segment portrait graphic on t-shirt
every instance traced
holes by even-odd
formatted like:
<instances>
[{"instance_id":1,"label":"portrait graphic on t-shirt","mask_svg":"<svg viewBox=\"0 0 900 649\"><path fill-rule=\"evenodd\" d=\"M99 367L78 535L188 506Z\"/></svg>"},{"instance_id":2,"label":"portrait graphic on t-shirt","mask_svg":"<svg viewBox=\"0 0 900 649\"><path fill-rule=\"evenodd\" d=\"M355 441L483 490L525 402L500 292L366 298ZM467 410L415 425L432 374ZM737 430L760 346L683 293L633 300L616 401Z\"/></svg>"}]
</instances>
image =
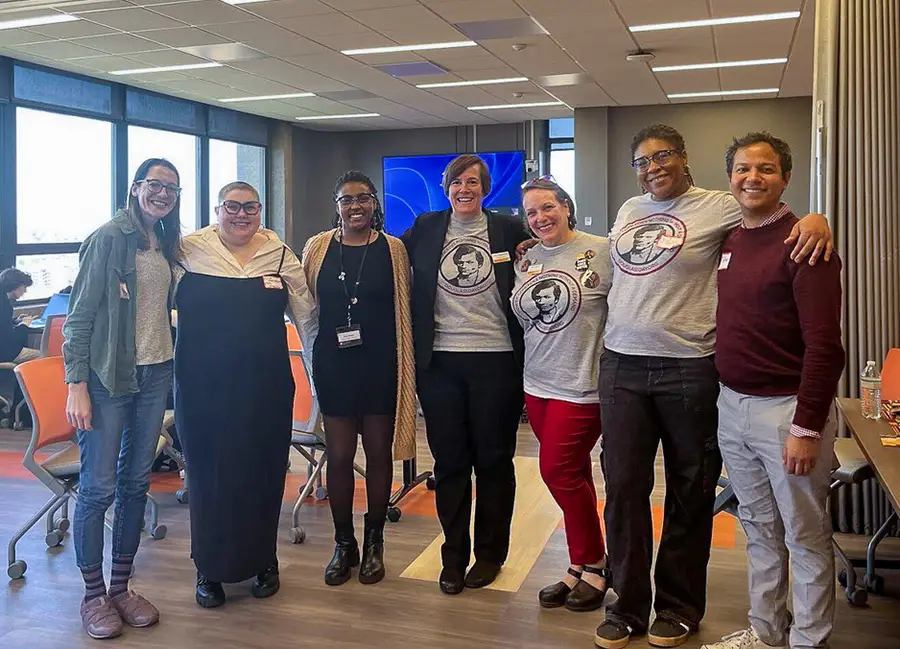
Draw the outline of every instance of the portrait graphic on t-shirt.
<instances>
[{"instance_id":1,"label":"portrait graphic on t-shirt","mask_svg":"<svg viewBox=\"0 0 900 649\"><path fill-rule=\"evenodd\" d=\"M454 295L465 296L477 294L489 288L494 284L493 262L487 241L472 237L463 237L451 241L445 246L439 271L438 284L442 289Z\"/></svg>"},{"instance_id":2,"label":"portrait graphic on t-shirt","mask_svg":"<svg viewBox=\"0 0 900 649\"><path fill-rule=\"evenodd\" d=\"M521 319L531 321L531 325L543 333L552 333L562 330L572 322L580 309L582 298L581 289L577 281L568 273L552 270L532 277L516 291L513 297L513 308Z\"/></svg>"},{"instance_id":3,"label":"portrait graphic on t-shirt","mask_svg":"<svg viewBox=\"0 0 900 649\"><path fill-rule=\"evenodd\" d=\"M632 222L622 229L613 242L612 257L616 265L624 272L631 275L645 275L650 274L662 268L678 255L685 240L686 228L681 220L669 214L659 213Z\"/></svg>"}]
</instances>

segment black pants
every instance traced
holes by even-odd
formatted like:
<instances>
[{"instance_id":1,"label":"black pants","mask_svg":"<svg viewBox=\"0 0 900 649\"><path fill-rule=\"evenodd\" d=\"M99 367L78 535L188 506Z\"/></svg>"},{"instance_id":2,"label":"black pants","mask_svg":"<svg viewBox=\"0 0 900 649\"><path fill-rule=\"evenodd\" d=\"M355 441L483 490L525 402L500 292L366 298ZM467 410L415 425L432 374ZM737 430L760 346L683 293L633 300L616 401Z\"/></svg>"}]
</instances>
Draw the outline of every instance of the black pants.
<instances>
[{"instance_id":1,"label":"black pants","mask_svg":"<svg viewBox=\"0 0 900 649\"><path fill-rule=\"evenodd\" d=\"M472 503L472 473L474 468L477 492L474 529L475 559L501 565L507 558L515 492L514 458L518 425L523 408L522 374L511 353L470 352L434 352L429 368L418 373L418 391L426 423L428 442L435 461L436 504L445 539L442 549L443 566L465 570L469 563L471 544L469 533Z\"/></svg>"},{"instance_id":2,"label":"black pants","mask_svg":"<svg viewBox=\"0 0 900 649\"><path fill-rule=\"evenodd\" d=\"M619 599L607 609L607 615L625 622L640 633L648 628L652 596L650 579L653 545L650 498L654 483L654 463L660 441L663 447L666 485L663 527L657 558L655 577L657 616L675 619L696 628L705 613L707 572L712 534L713 505L722 463L717 444L717 400L719 385L713 357L685 359L629 356L606 350L601 358L600 389L603 433L602 462L606 484L605 518L610 560Z\"/></svg>"}]
</instances>

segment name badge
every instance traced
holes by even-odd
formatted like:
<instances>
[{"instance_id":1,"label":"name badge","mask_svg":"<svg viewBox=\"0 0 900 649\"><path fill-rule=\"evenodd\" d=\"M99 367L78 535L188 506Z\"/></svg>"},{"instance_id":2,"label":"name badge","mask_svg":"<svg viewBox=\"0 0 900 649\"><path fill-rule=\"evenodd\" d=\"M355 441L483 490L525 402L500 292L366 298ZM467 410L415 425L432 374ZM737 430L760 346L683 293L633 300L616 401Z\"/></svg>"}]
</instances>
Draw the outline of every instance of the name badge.
<instances>
[{"instance_id":1,"label":"name badge","mask_svg":"<svg viewBox=\"0 0 900 649\"><path fill-rule=\"evenodd\" d=\"M543 268L543 264L533 264L528 267L527 272L528 275L536 275L542 272Z\"/></svg>"},{"instance_id":2,"label":"name badge","mask_svg":"<svg viewBox=\"0 0 900 649\"><path fill-rule=\"evenodd\" d=\"M718 270L723 270L728 268L732 256L732 252L723 252L718 268Z\"/></svg>"},{"instance_id":3,"label":"name badge","mask_svg":"<svg viewBox=\"0 0 900 649\"><path fill-rule=\"evenodd\" d=\"M336 333L338 345L340 349L359 346L362 346L361 326L357 324L345 326L336 328Z\"/></svg>"},{"instance_id":4,"label":"name badge","mask_svg":"<svg viewBox=\"0 0 900 649\"><path fill-rule=\"evenodd\" d=\"M684 241L684 238L675 236L664 235L659 238L656 244L659 248L667 249L671 249L682 245Z\"/></svg>"},{"instance_id":5,"label":"name badge","mask_svg":"<svg viewBox=\"0 0 900 649\"><path fill-rule=\"evenodd\" d=\"M130 298L129 292L127 286L125 282L119 282L120 294L120 299L129 300Z\"/></svg>"},{"instance_id":6,"label":"name badge","mask_svg":"<svg viewBox=\"0 0 900 649\"><path fill-rule=\"evenodd\" d=\"M267 289L275 289L279 290L283 288L283 283L281 277L277 276L263 276L264 287Z\"/></svg>"},{"instance_id":7,"label":"name badge","mask_svg":"<svg viewBox=\"0 0 900 649\"><path fill-rule=\"evenodd\" d=\"M508 251L492 253L492 257L493 263L498 264L496 263L510 262L511 258Z\"/></svg>"}]
</instances>

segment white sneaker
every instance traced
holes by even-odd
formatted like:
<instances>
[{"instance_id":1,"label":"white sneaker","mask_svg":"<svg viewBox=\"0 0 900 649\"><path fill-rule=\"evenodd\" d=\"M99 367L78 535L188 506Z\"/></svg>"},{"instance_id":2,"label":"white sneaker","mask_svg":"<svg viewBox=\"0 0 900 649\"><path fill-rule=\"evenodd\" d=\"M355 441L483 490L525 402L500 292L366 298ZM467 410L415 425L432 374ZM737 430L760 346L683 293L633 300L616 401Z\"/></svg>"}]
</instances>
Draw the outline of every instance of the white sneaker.
<instances>
[{"instance_id":1,"label":"white sneaker","mask_svg":"<svg viewBox=\"0 0 900 649\"><path fill-rule=\"evenodd\" d=\"M785 645L781 645L774 647L766 644L760 639L755 630L751 628L733 633L722 638L721 641L711 644L706 644L702 645L701 649L784 649Z\"/></svg>"}]
</instances>

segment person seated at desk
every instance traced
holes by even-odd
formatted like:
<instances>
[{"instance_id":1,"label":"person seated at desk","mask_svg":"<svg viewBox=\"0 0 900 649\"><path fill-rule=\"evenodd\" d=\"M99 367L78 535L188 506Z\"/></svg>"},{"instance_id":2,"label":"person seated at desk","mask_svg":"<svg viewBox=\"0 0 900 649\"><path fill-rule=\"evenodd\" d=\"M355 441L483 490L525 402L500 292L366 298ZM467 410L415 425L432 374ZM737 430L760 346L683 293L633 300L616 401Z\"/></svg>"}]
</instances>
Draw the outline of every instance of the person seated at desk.
<instances>
[{"instance_id":1,"label":"person seated at desk","mask_svg":"<svg viewBox=\"0 0 900 649\"><path fill-rule=\"evenodd\" d=\"M835 600L832 531L826 506L837 423L833 404L845 357L841 336L841 261L835 256L829 263L797 264L790 259L791 248L783 243L798 220L781 198L791 176L791 152L787 143L766 133L751 133L733 142L725 157L732 193L741 206L742 225L727 238L718 268L716 363L722 386L718 401L718 441L727 472L740 505L737 512L747 537L749 573L750 627L703 647L707 649L763 649L768 646L807 649L827 647L833 624ZM787 603L789 587L788 558L793 579L793 624Z\"/></svg>"},{"instance_id":2,"label":"person seated at desk","mask_svg":"<svg viewBox=\"0 0 900 649\"><path fill-rule=\"evenodd\" d=\"M273 231L260 227L262 208L258 191L246 182L233 182L220 189L216 211L218 222L185 237L175 302L179 314L175 358L175 422L188 461L187 485L190 492L191 550L197 573L195 600L204 608L220 607L226 602L222 583L235 583L256 577L250 593L259 599L277 594L280 584L276 553L278 524L284 492L291 437L294 385L287 346L284 313L289 310L305 349L312 349L313 306L300 262Z\"/></svg>"},{"instance_id":3,"label":"person seated at desk","mask_svg":"<svg viewBox=\"0 0 900 649\"><path fill-rule=\"evenodd\" d=\"M26 347L30 318L23 318L20 322L14 318L13 303L23 297L27 290L34 282L30 275L16 268L9 268L0 272L0 291L2 295L0 299L0 362L12 362L17 364L40 357L40 351Z\"/></svg>"}]
</instances>

